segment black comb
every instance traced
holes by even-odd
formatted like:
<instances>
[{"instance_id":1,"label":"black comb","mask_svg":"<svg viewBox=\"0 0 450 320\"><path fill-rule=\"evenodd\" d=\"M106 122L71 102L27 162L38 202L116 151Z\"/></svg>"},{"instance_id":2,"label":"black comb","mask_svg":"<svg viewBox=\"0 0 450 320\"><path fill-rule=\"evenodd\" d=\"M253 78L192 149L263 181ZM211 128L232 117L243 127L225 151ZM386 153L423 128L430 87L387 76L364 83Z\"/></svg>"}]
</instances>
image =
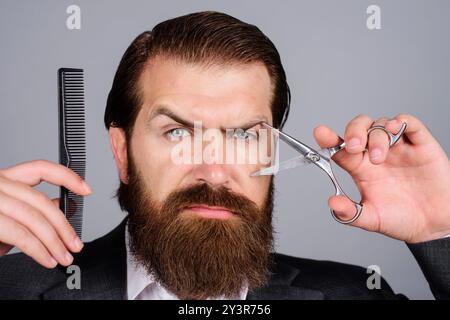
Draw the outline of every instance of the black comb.
<instances>
[{"instance_id":1,"label":"black comb","mask_svg":"<svg viewBox=\"0 0 450 320\"><path fill-rule=\"evenodd\" d=\"M84 80L83 69L61 68L58 71L59 114L59 162L77 173L81 178L85 179L86 159L85 107L84 96ZM60 187L60 209L65 214L66 218L74 229L81 239L82 233L83 209L83 197L78 195L63 187Z\"/></svg>"}]
</instances>

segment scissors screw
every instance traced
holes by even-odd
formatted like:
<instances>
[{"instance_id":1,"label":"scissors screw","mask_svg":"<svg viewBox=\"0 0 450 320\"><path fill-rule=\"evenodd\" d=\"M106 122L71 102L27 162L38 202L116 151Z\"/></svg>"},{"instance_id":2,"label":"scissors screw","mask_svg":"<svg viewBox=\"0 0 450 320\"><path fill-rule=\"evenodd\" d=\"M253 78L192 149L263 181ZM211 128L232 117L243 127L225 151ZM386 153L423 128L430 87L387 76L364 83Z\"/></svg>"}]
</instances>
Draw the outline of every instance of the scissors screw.
<instances>
[{"instance_id":1,"label":"scissors screw","mask_svg":"<svg viewBox=\"0 0 450 320\"><path fill-rule=\"evenodd\" d=\"M311 152L306 155L306 158L313 162L316 162L320 160L320 156L319 154L314 152Z\"/></svg>"}]
</instances>

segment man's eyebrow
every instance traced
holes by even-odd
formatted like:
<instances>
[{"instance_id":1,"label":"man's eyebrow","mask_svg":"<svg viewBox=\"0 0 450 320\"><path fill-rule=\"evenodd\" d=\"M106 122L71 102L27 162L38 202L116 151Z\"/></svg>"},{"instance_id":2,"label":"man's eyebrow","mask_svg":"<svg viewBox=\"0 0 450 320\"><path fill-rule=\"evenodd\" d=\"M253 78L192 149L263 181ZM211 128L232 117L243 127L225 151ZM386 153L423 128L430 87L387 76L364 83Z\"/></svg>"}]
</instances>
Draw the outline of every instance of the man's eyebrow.
<instances>
[{"instance_id":1,"label":"man's eyebrow","mask_svg":"<svg viewBox=\"0 0 450 320\"><path fill-rule=\"evenodd\" d=\"M261 117L256 117L255 119L248 122L242 124L233 128L222 128L222 130L231 129L240 129L247 130L259 124L264 122L268 123L268 121L267 117L263 116L259 116Z\"/></svg>"},{"instance_id":2,"label":"man's eyebrow","mask_svg":"<svg viewBox=\"0 0 450 320\"><path fill-rule=\"evenodd\" d=\"M170 118L176 122L181 124L186 127L190 128L194 128L194 122L184 119L171 110L168 106L164 105L160 105L155 108L151 113L147 121L147 125L152 120L158 116L162 115L166 116ZM224 131L228 129L241 129L246 130L251 128L263 122L268 122L267 117L263 116L259 116L254 119L232 128L227 128L223 127L219 128Z\"/></svg>"},{"instance_id":3,"label":"man's eyebrow","mask_svg":"<svg viewBox=\"0 0 450 320\"><path fill-rule=\"evenodd\" d=\"M184 119L178 115L176 114L166 106L162 105L156 107L154 111L152 111L147 121L147 124L156 117L162 115L166 116L179 123L185 126L185 127L194 128L194 123L188 120Z\"/></svg>"}]
</instances>

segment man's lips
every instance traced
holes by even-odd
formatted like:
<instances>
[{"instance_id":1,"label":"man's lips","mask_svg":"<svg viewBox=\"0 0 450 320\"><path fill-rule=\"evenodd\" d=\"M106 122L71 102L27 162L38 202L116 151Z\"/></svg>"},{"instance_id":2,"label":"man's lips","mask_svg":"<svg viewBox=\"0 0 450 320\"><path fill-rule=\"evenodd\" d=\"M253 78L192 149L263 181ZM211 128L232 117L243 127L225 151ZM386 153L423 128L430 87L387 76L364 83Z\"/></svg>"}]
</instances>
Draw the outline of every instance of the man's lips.
<instances>
[{"instance_id":1,"label":"man's lips","mask_svg":"<svg viewBox=\"0 0 450 320\"><path fill-rule=\"evenodd\" d=\"M233 212L225 208L221 207L213 207L205 205L195 205L187 208L189 210L202 217L207 218L223 219L227 219L231 218L234 214Z\"/></svg>"}]
</instances>

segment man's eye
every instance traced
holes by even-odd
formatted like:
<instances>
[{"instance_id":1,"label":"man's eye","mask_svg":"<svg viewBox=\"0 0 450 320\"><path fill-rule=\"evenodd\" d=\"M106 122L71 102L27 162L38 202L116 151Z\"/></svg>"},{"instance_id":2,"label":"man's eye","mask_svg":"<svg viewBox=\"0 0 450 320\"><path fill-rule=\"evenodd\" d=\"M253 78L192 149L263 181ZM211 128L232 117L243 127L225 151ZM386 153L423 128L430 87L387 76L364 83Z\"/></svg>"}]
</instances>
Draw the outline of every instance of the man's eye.
<instances>
[{"instance_id":1,"label":"man's eye","mask_svg":"<svg viewBox=\"0 0 450 320\"><path fill-rule=\"evenodd\" d=\"M258 137L257 133L255 131L251 130L244 131L243 129L238 129L234 131L233 137L237 139L248 140L256 140Z\"/></svg>"},{"instance_id":2,"label":"man's eye","mask_svg":"<svg viewBox=\"0 0 450 320\"><path fill-rule=\"evenodd\" d=\"M168 138L172 141L177 141L182 139L185 137L190 136L190 131L184 128L175 128L170 130L165 133Z\"/></svg>"}]
</instances>

